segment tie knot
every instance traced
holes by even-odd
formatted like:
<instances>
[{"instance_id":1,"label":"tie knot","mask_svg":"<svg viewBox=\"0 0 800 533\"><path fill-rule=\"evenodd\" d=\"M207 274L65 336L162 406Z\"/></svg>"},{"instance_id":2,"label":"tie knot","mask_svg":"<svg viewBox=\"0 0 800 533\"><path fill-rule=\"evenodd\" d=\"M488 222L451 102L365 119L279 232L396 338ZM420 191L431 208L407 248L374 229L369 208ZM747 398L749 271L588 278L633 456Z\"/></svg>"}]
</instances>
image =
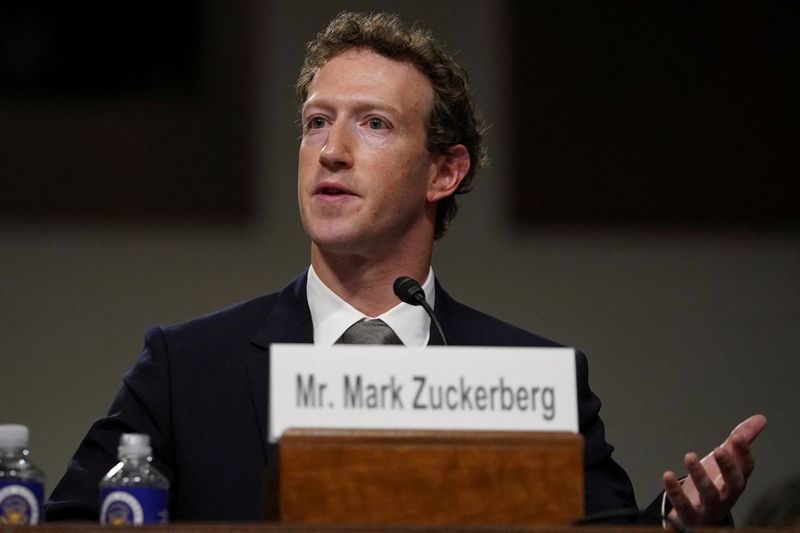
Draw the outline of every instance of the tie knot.
<instances>
[{"instance_id":1,"label":"tie knot","mask_svg":"<svg viewBox=\"0 0 800 533\"><path fill-rule=\"evenodd\" d=\"M348 328L336 342L336 344L402 344L402 342L390 326L380 319L373 319L363 318Z\"/></svg>"}]
</instances>

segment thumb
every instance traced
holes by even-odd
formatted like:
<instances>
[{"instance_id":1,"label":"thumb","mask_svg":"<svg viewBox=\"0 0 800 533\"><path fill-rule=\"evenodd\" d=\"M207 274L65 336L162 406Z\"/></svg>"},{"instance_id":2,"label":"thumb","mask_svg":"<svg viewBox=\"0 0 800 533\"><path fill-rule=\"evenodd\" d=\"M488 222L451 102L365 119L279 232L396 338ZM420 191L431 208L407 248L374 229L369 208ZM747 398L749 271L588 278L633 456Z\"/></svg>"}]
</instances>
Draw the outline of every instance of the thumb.
<instances>
[{"instance_id":1,"label":"thumb","mask_svg":"<svg viewBox=\"0 0 800 533\"><path fill-rule=\"evenodd\" d=\"M746 441L748 445L751 444L767 425L767 420L765 416L761 414L755 414L746 419L735 427L720 447L733 448L732 440L734 436L742 436ZM719 474L718 466L714 457L714 450L712 450L701 461L708 470L712 478L716 478Z\"/></svg>"},{"instance_id":2,"label":"thumb","mask_svg":"<svg viewBox=\"0 0 800 533\"><path fill-rule=\"evenodd\" d=\"M723 445L728 444L735 435L739 435L745 438L748 444L752 443L767 425L767 418L759 413L750 417L735 427Z\"/></svg>"}]
</instances>

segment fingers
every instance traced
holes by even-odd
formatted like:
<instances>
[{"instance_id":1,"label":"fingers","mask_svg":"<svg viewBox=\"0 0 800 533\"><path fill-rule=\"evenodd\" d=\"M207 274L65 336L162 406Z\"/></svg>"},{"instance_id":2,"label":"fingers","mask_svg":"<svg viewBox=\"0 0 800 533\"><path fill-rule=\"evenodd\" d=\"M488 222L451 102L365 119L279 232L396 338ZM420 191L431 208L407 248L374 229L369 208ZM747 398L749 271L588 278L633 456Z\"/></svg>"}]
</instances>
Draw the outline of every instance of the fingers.
<instances>
[{"instance_id":1,"label":"fingers","mask_svg":"<svg viewBox=\"0 0 800 533\"><path fill-rule=\"evenodd\" d=\"M720 450L719 456L715 456L724 471L720 480L722 486L718 487L715 481L711 478L696 454L692 453L686 454L684 462L689 475L682 486L673 472L665 472L663 479L666 492L679 518L688 525L703 525L718 524L726 517L732 506L743 490L745 482L744 477L729 452ZM733 484L733 489L726 486L729 481Z\"/></svg>"},{"instance_id":2,"label":"fingers","mask_svg":"<svg viewBox=\"0 0 800 533\"><path fill-rule=\"evenodd\" d=\"M703 461L708 473L719 485L724 481L726 485L730 476L734 474L741 475L745 484L754 469L755 463L754 457L751 451L750 443L745 436L739 434L733 433L723 446L712 451ZM728 458L728 463L725 467L719 462L722 457ZM732 468L736 468L738 472L734 473ZM714 461L708 461L709 457Z\"/></svg>"},{"instance_id":3,"label":"fingers","mask_svg":"<svg viewBox=\"0 0 800 533\"><path fill-rule=\"evenodd\" d=\"M745 437L738 435L734 435L731 439L733 457L739 467L742 471L745 477L745 481L749 477L753 470L755 465L755 461L750 448L750 442Z\"/></svg>"},{"instance_id":4,"label":"fingers","mask_svg":"<svg viewBox=\"0 0 800 533\"><path fill-rule=\"evenodd\" d=\"M720 491L708 474L706 470L701 464L697 454L690 453L685 456L684 464L685 463L687 470L693 481L699 497L701 506L707 511L712 511L719 507L721 499Z\"/></svg>"},{"instance_id":5,"label":"fingers","mask_svg":"<svg viewBox=\"0 0 800 533\"><path fill-rule=\"evenodd\" d=\"M741 468L730 452L725 449L719 449L715 451L715 458L719 466L723 482L720 491L720 500L729 508L733 506L746 487L747 475Z\"/></svg>"},{"instance_id":6,"label":"fingers","mask_svg":"<svg viewBox=\"0 0 800 533\"><path fill-rule=\"evenodd\" d=\"M663 474L663 481L666 493L673 507L673 512L677 514L681 521L690 525L701 523L701 518L700 514L690 499L684 491L677 477L674 472L668 471Z\"/></svg>"}]
</instances>

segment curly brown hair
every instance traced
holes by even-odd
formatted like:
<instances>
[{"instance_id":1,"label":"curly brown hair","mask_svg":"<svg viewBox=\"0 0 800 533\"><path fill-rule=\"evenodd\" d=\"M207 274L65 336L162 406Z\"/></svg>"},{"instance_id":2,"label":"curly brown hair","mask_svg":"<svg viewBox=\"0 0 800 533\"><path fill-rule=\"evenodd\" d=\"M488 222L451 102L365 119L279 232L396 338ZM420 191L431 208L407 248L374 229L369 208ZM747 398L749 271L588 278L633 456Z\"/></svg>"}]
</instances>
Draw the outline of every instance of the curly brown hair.
<instances>
[{"instance_id":1,"label":"curly brown hair","mask_svg":"<svg viewBox=\"0 0 800 533\"><path fill-rule=\"evenodd\" d=\"M397 15L384 13L363 13L343 12L333 19L326 28L307 44L305 59L295 88L302 107L308 95L308 88L316 73L326 62L347 50L355 48L368 48L388 58L409 62L428 78L434 90L433 106L426 123L428 152L446 155L453 145L465 145L470 157L470 168L454 194L440 200L437 205L434 238L439 239L444 235L457 211L455 195L470 192L476 171L488 161L482 139L486 128L469 91L467 71L435 40L430 32L415 25L410 28L406 27Z\"/></svg>"}]
</instances>

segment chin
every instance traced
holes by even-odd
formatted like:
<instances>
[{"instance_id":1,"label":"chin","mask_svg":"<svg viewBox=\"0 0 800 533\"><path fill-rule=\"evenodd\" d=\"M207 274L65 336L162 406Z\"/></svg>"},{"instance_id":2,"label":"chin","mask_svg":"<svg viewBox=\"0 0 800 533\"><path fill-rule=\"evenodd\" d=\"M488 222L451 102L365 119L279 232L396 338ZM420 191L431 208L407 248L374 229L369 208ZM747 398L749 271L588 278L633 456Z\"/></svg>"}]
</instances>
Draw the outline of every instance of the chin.
<instances>
[{"instance_id":1,"label":"chin","mask_svg":"<svg viewBox=\"0 0 800 533\"><path fill-rule=\"evenodd\" d=\"M347 234L328 232L307 232L315 246L321 251L331 253L349 253L358 248L358 239L354 239L353 236Z\"/></svg>"},{"instance_id":2,"label":"chin","mask_svg":"<svg viewBox=\"0 0 800 533\"><path fill-rule=\"evenodd\" d=\"M357 255L359 256L372 255L368 252L373 252L377 249L375 241L364 235L342 234L319 234L310 236L314 246L324 253L342 255Z\"/></svg>"}]
</instances>

